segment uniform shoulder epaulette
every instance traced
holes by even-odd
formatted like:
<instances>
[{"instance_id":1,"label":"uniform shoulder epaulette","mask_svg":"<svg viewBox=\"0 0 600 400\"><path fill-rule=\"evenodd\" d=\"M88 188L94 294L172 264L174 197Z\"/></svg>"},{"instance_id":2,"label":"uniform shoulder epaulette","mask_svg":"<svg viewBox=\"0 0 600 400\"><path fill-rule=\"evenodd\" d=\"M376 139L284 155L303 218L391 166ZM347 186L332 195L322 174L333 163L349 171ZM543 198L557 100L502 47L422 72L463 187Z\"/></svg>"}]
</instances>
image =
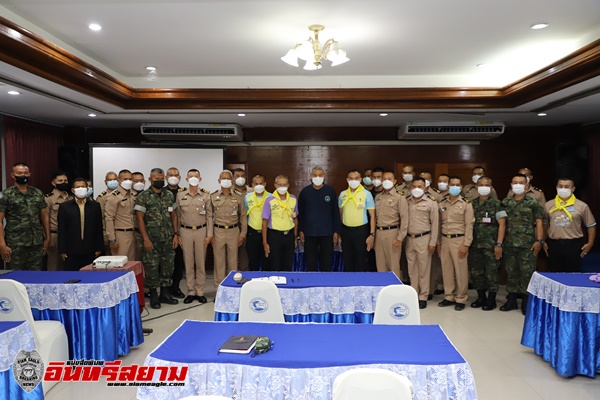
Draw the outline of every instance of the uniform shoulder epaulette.
<instances>
[{"instance_id":1,"label":"uniform shoulder epaulette","mask_svg":"<svg viewBox=\"0 0 600 400\"><path fill-rule=\"evenodd\" d=\"M398 188L396 188L396 192L401 195L404 195L405 193L404 191Z\"/></svg>"},{"instance_id":2,"label":"uniform shoulder epaulette","mask_svg":"<svg viewBox=\"0 0 600 400\"><path fill-rule=\"evenodd\" d=\"M215 191L210 194L212 195L213 194L217 194L219 190L218 189L216 190Z\"/></svg>"},{"instance_id":3,"label":"uniform shoulder epaulette","mask_svg":"<svg viewBox=\"0 0 600 400\"><path fill-rule=\"evenodd\" d=\"M237 189L233 189L233 191L234 193L240 195L241 197L242 193L241 191Z\"/></svg>"},{"instance_id":4,"label":"uniform shoulder epaulette","mask_svg":"<svg viewBox=\"0 0 600 400\"><path fill-rule=\"evenodd\" d=\"M117 196L120 194L120 191L117 189L112 192L111 193L112 195Z\"/></svg>"},{"instance_id":5,"label":"uniform shoulder epaulette","mask_svg":"<svg viewBox=\"0 0 600 400\"><path fill-rule=\"evenodd\" d=\"M463 198L466 203L470 203L471 201L472 200L466 199L468 198Z\"/></svg>"},{"instance_id":6,"label":"uniform shoulder epaulette","mask_svg":"<svg viewBox=\"0 0 600 400\"><path fill-rule=\"evenodd\" d=\"M53 194L53 192L49 192L51 193L47 193L43 196L47 197L51 197Z\"/></svg>"},{"instance_id":7,"label":"uniform shoulder epaulette","mask_svg":"<svg viewBox=\"0 0 600 400\"><path fill-rule=\"evenodd\" d=\"M439 189L435 188L434 188L430 186L431 189L435 192L439 194L441 194L441 191Z\"/></svg>"},{"instance_id":8,"label":"uniform shoulder epaulette","mask_svg":"<svg viewBox=\"0 0 600 400\"><path fill-rule=\"evenodd\" d=\"M186 190L187 189L183 187L179 187L181 188L178 188L178 192L182 192Z\"/></svg>"},{"instance_id":9,"label":"uniform shoulder epaulette","mask_svg":"<svg viewBox=\"0 0 600 400\"><path fill-rule=\"evenodd\" d=\"M428 197L432 200L437 202L437 199L431 195L428 195Z\"/></svg>"},{"instance_id":10,"label":"uniform shoulder epaulette","mask_svg":"<svg viewBox=\"0 0 600 400\"><path fill-rule=\"evenodd\" d=\"M205 193L210 193L209 190L202 188L200 190Z\"/></svg>"},{"instance_id":11,"label":"uniform shoulder epaulette","mask_svg":"<svg viewBox=\"0 0 600 400\"><path fill-rule=\"evenodd\" d=\"M543 190L539 188L532 186L533 189L539 191L539 192L543 192Z\"/></svg>"},{"instance_id":12,"label":"uniform shoulder epaulette","mask_svg":"<svg viewBox=\"0 0 600 400\"><path fill-rule=\"evenodd\" d=\"M98 197L102 197L106 195L107 193L108 192L104 191L98 195Z\"/></svg>"}]
</instances>

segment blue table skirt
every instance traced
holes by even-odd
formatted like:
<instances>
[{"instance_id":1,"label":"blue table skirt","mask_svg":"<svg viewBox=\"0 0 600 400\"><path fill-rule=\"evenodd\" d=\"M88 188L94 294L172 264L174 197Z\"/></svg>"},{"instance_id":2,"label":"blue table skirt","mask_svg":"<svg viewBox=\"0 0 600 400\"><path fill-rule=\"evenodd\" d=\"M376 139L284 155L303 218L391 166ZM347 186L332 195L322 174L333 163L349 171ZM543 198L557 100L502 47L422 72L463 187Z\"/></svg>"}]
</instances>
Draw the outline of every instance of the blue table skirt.
<instances>
[{"instance_id":1,"label":"blue table skirt","mask_svg":"<svg viewBox=\"0 0 600 400\"><path fill-rule=\"evenodd\" d=\"M20 387L14 378L12 369L12 365L9 370L0 373L0 400L40 400L44 399L42 384L41 382L31 393L28 393Z\"/></svg>"},{"instance_id":2,"label":"blue table skirt","mask_svg":"<svg viewBox=\"0 0 600 400\"><path fill-rule=\"evenodd\" d=\"M32 309L34 320L53 320L62 322L65 326L66 332L69 339L69 354L71 359L89 359L109 361L114 361L121 355L128 354L131 347L139 345L144 342L137 293L133 293L128 299L123 300L114 307L106 308L95 308L71 310Z\"/></svg>"},{"instance_id":3,"label":"blue table skirt","mask_svg":"<svg viewBox=\"0 0 600 400\"><path fill-rule=\"evenodd\" d=\"M285 321L288 322L305 322L328 323L352 323L369 324L373 323L374 313L364 313L356 312L353 314L335 314L329 313L301 315L303 314L289 315L284 315ZM215 321L238 321L239 315L238 313L227 313L215 312Z\"/></svg>"},{"instance_id":4,"label":"blue table skirt","mask_svg":"<svg viewBox=\"0 0 600 400\"><path fill-rule=\"evenodd\" d=\"M561 311L544 300L532 295L529 297L527 313L524 325L521 344L534 349L535 353L542 356L544 360L549 362L556 370L558 374L568 377L574 376L579 374L593 377L600 372L600 315L595 313L582 313Z\"/></svg>"}]
</instances>

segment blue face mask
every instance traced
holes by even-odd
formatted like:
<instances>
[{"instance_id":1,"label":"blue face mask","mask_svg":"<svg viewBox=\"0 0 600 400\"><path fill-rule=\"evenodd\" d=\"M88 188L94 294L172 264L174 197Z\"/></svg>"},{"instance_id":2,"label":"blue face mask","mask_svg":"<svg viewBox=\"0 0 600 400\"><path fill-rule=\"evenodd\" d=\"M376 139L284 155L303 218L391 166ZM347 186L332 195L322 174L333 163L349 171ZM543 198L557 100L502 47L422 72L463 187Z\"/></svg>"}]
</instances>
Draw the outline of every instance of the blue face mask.
<instances>
[{"instance_id":1,"label":"blue face mask","mask_svg":"<svg viewBox=\"0 0 600 400\"><path fill-rule=\"evenodd\" d=\"M449 191L449 192L451 196L458 196L461 192L461 187L457 186L450 186Z\"/></svg>"},{"instance_id":2,"label":"blue face mask","mask_svg":"<svg viewBox=\"0 0 600 400\"><path fill-rule=\"evenodd\" d=\"M86 197L91 197L93 193L93 189L94 188L90 187L87 192Z\"/></svg>"},{"instance_id":3,"label":"blue face mask","mask_svg":"<svg viewBox=\"0 0 600 400\"><path fill-rule=\"evenodd\" d=\"M117 180L111 180L107 182L107 188L111 190L113 190L117 188L119 184Z\"/></svg>"},{"instance_id":4,"label":"blue face mask","mask_svg":"<svg viewBox=\"0 0 600 400\"><path fill-rule=\"evenodd\" d=\"M372 185L372 181L370 177L364 177L363 179L363 183L367 186L371 186Z\"/></svg>"}]
</instances>

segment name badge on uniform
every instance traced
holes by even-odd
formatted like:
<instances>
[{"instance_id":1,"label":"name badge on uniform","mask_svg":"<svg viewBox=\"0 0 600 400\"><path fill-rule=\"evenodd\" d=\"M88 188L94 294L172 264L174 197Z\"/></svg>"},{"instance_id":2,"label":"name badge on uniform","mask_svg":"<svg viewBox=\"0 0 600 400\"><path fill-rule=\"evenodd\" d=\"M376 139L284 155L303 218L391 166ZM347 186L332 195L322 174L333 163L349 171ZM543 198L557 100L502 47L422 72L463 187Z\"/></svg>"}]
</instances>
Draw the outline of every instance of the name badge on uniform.
<instances>
[{"instance_id":1,"label":"name badge on uniform","mask_svg":"<svg viewBox=\"0 0 600 400\"><path fill-rule=\"evenodd\" d=\"M231 215L233 216L237 216L238 214L238 213L237 209L233 209Z\"/></svg>"},{"instance_id":2,"label":"name badge on uniform","mask_svg":"<svg viewBox=\"0 0 600 400\"><path fill-rule=\"evenodd\" d=\"M205 209L201 209L200 211L199 209L199 215L206 215L206 211Z\"/></svg>"},{"instance_id":3,"label":"name badge on uniform","mask_svg":"<svg viewBox=\"0 0 600 400\"><path fill-rule=\"evenodd\" d=\"M439 208L440 212L445 212L446 211L446 207L441 207Z\"/></svg>"},{"instance_id":4,"label":"name badge on uniform","mask_svg":"<svg viewBox=\"0 0 600 400\"><path fill-rule=\"evenodd\" d=\"M483 217L482 220L482 222L486 224L490 224L492 222L490 217Z\"/></svg>"},{"instance_id":5,"label":"name badge on uniform","mask_svg":"<svg viewBox=\"0 0 600 400\"><path fill-rule=\"evenodd\" d=\"M568 206L570 207L566 207L566 210L569 212L573 212L575 211L575 207L573 206Z\"/></svg>"},{"instance_id":6,"label":"name badge on uniform","mask_svg":"<svg viewBox=\"0 0 600 400\"><path fill-rule=\"evenodd\" d=\"M173 212L173 207L168 207L168 212Z\"/></svg>"}]
</instances>

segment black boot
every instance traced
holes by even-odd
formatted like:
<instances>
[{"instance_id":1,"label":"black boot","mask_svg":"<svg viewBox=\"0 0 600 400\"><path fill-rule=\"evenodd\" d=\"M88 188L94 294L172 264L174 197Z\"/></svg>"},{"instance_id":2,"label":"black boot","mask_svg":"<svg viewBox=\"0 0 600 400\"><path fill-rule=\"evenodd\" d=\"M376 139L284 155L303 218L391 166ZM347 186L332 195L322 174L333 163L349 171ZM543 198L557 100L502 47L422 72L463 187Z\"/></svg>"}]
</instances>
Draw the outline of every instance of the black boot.
<instances>
[{"instance_id":1,"label":"black boot","mask_svg":"<svg viewBox=\"0 0 600 400\"><path fill-rule=\"evenodd\" d=\"M521 304L521 310L523 315L526 315L528 299L528 294L523 294L523 296Z\"/></svg>"},{"instance_id":2,"label":"black boot","mask_svg":"<svg viewBox=\"0 0 600 400\"><path fill-rule=\"evenodd\" d=\"M496 302L496 292L489 292L487 298L487 303L483 305L482 310L487 311L493 310L497 307Z\"/></svg>"},{"instance_id":3,"label":"black boot","mask_svg":"<svg viewBox=\"0 0 600 400\"><path fill-rule=\"evenodd\" d=\"M150 300L150 304L152 309L159 309L162 307L161 306L158 293L156 288L151 288L153 289L149 289Z\"/></svg>"},{"instance_id":4,"label":"black boot","mask_svg":"<svg viewBox=\"0 0 600 400\"><path fill-rule=\"evenodd\" d=\"M485 290L477 290L478 295L478 299L474 302L471 304L471 308L479 308L486 304L486 297Z\"/></svg>"},{"instance_id":5,"label":"black boot","mask_svg":"<svg viewBox=\"0 0 600 400\"><path fill-rule=\"evenodd\" d=\"M502 306L500 308L501 311L508 311L516 309L518 309L517 299L517 295L514 293L509 293L507 297L507 302Z\"/></svg>"},{"instance_id":6,"label":"black boot","mask_svg":"<svg viewBox=\"0 0 600 400\"><path fill-rule=\"evenodd\" d=\"M159 299L161 303L169 304L174 305L178 304L178 300L172 297L169 287L162 287L161 289L161 293Z\"/></svg>"}]
</instances>

